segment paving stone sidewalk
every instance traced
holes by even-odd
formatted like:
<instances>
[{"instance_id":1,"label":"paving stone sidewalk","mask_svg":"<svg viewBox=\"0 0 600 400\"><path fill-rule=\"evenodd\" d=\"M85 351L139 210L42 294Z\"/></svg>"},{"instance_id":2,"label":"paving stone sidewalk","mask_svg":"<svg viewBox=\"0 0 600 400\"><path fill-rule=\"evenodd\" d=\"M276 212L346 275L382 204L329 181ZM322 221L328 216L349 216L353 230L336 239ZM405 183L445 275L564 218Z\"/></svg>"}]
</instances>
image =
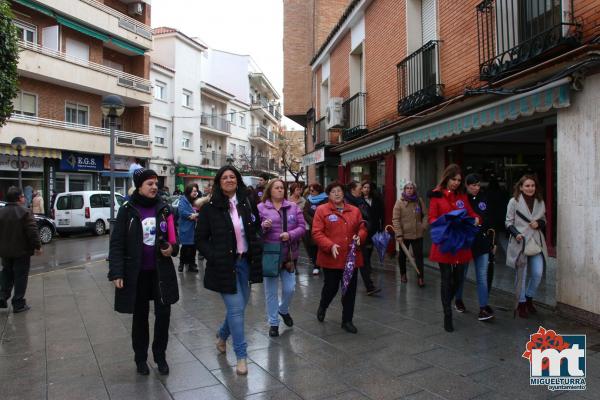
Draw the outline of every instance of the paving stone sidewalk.
<instances>
[{"instance_id":1,"label":"paving stone sidewalk","mask_svg":"<svg viewBox=\"0 0 600 400\"><path fill-rule=\"evenodd\" d=\"M467 282L464 295L468 313L455 315L455 333L443 332L441 305L439 299L439 273L426 269L426 288L418 288L413 274L408 284L401 284L396 271L389 268L377 270L373 276L383 290L378 296L367 297L360 277L354 322L360 332L355 336L341 330L341 305L338 296L328 311L324 324L315 318L323 278L310 276L306 258L302 257L297 278L298 283L291 310L295 323L294 328L280 327L281 337L269 338L265 319L263 285L253 285L248 311L246 330L249 354L249 373L246 378L235 375L235 359L229 342L227 356L219 355L214 346L214 333L222 321L225 311L220 296L203 288L201 274L180 273L180 302L173 306L167 359L172 370L168 377L159 376L155 364L149 377L136 375L130 340L131 317L112 312L114 288L106 278L107 267L104 261L30 277L27 299L33 308L28 313L14 314L0 310L0 399L178 399L274 399L330 399L347 400L370 399L598 399L600 391L600 353L589 348L600 342L600 332L559 317L549 310L541 310L536 319L514 320L511 312L500 310L511 307L511 297L492 293L491 304L498 309L496 320L486 323L477 321L475 285ZM529 337L540 325L564 334L587 334L587 392L550 392L546 388L529 386L529 364L520 356Z\"/></svg>"}]
</instances>

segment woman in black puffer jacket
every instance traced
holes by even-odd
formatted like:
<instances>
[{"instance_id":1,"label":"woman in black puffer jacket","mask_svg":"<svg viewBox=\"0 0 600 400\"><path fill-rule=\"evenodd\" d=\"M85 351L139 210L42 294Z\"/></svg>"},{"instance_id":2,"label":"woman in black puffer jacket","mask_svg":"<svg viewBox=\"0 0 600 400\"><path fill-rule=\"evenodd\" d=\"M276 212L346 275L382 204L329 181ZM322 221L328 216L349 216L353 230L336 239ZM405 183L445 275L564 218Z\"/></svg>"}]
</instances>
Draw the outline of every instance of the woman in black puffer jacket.
<instances>
[{"instance_id":1,"label":"woman in black puffer jacket","mask_svg":"<svg viewBox=\"0 0 600 400\"><path fill-rule=\"evenodd\" d=\"M217 349L223 354L226 350L226 341L230 334L233 340L233 345L238 361L236 370L239 375L247 374L246 359L247 355L244 328L245 309L250 293L250 283L262 283L262 243L259 235L260 229L260 219L256 207L247 196L246 189L239 172L233 166L225 166L220 169L215 176L212 196L209 202L201 208L196 227L196 243L197 247L206 260L204 282L205 288L221 293L227 310L225 321L217 333Z\"/></svg>"}]
</instances>

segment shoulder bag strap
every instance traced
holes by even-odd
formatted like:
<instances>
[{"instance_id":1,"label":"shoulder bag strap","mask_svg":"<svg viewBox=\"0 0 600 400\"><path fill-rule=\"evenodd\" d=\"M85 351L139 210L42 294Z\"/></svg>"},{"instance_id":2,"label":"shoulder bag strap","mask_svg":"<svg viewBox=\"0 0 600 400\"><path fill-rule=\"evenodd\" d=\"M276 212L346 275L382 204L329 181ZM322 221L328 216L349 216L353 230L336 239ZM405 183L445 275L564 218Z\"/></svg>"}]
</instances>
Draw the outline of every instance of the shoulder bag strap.
<instances>
[{"instance_id":1,"label":"shoulder bag strap","mask_svg":"<svg viewBox=\"0 0 600 400\"><path fill-rule=\"evenodd\" d=\"M283 213L282 219L283 217L282 226L283 232L288 232L288 237L289 235L287 223L287 208L282 207L282 215ZM287 261L291 261L292 255L292 249L291 238L288 238L287 245L288 243L288 254Z\"/></svg>"}]
</instances>

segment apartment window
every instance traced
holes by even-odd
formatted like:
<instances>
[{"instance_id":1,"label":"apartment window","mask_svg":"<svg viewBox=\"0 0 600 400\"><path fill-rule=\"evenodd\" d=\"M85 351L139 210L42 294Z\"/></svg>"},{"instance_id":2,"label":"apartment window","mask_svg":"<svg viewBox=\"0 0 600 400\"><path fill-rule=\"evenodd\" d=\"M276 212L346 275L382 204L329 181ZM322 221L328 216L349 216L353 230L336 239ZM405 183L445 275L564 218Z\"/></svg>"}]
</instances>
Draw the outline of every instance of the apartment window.
<instances>
[{"instance_id":1,"label":"apartment window","mask_svg":"<svg viewBox=\"0 0 600 400\"><path fill-rule=\"evenodd\" d=\"M245 151L245 146L243 145L239 145L238 148L240 156L240 157L245 155L246 154Z\"/></svg>"},{"instance_id":2,"label":"apartment window","mask_svg":"<svg viewBox=\"0 0 600 400\"><path fill-rule=\"evenodd\" d=\"M104 65L110 68L123 72L124 70L124 69L123 65L114 61L107 59L103 59L103 65Z\"/></svg>"},{"instance_id":3,"label":"apartment window","mask_svg":"<svg viewBox=\"0 0 600 400\"><path fill-rule=\"evenodd\" d=\"M115 118L114 119L115 129L118 130L122 130L122 121L121 117L117 117ZM110 129L110 121L108 117L104 117L102 120L102 128Z\"/></svg>"},{"instance_id":4,"label":"apartment window","mask_svg":"<svg viewBox=\"0 0 600 400\"><path fill-rule=\"evenodd\" d=\"M77 103L73 103L67 102L66 104L65 121L69 123L84 125L89 125L89 106L83 105Z\"/></svg>"},{"instance_id":5,"label":"apartment window","mask_svg":"<svg viewBox=\"0 0 600 400\"><path fill-rule=\"evenodd\" d=\"M231 124L235 124L235 120L236 112L233 110L231 110L229 116L230 118L229 119Z\"/></svg>"},{"instance_id":6,"label":"apartment window","mask_svg":"<svg viewBox=\"0 0 600 400\"><path fill-rule=\"evenodd\" d=\"M66 54L82 60L89 61L89 46L82 42L68 38L67 37L66 44Z\"/></svg>"},{"instance_id":7,"label":"apartment window","mask_svg":"<svg viewBox=\"0 0 600 400\"><path fill-rule=\"evenodd\" d=\"M182 105L186 107L192 108L192 92L187 90L183 90L182 97Z\"/></svg>"},{"instance_id":8,"label":"apartment window","mask_svg":"<svg viewBox=\"0 0 600 400\"><path fill-rule=\"evenodd\" d=\"M19 91L16 96L13 100L13 112L16 114L31 116L37 116L37 97L35 94L27 93Z\"/></svg>"},{"instance_id":9,"label":"apartment window","mask_svg":"<svg viewBox=\"0 0 600 400\"><path fill-rule=\"evenodd\" d=\"M24 22L15 20L15 23L17 30L18 39L26 42L33 43L37 43L37 27L33 25L28 24Z\"/></svg>"},{"instance_id":10,"label":"apartment window","mask_svg":"<svg viewBox=\"0 0 600 400\"><path fill-rule=\"evenodd\" d=\"M166 83L165 83L158 80L155 81L154 92L154 98L160 100L166 101Z\"/></svg>"},{"instance_id":11,"label":"apartment window","mask_svg":"<svg viewBox=\"0 0 600 400\"><path fill-rule=\"evenodd\" d=\"M190 132L185 132L185 130L182 134L182 136L181 147L184 149L191 149L192 147L192 133Z\"/></svg>"},{"instance_id":12,"label":"apartment window","mask_svg":"<svg viewBox=\"0 0 600 400\"><path fill-rule=\"evenodd\" d=\"M232 143L228 146L230 146L229 150L229 154L234 157L236 156L236 144Z\"/></svg>"},{"instance_id":13,"label":"apartment window","mask_svg":"<svg viewBox=\"0 0 600 400\"><path fill-rule=\"evenodd\" d=\"M244 114L242 113L240 113L239 118L239 123L240 127L245 128L246 126L246 119Z\"/></svg>"},{"instance_id":14,"label":"apartment window","mask_svg":"<svg viewBox=\"0 0 600 400\"><path fill-rule=\"evenodd\" d=\"M166 146L166 144L167 128L162 126L155 125L154 130L154 144L157 146Z\"/></svg>"}]
</instances>

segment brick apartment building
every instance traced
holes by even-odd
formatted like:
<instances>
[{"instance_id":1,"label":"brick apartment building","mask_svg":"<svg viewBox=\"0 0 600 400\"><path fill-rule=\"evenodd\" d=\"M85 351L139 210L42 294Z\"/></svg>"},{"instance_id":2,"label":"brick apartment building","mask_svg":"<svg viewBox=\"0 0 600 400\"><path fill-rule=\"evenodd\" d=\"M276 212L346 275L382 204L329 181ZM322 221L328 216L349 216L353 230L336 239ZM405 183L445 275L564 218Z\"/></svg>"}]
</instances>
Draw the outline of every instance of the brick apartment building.
<instances>
[{"instance_id":1,"label":"brick apartment building","mask_svg":"<svg viewBox=\"0 0 600 400\"><path fill-rule=\"evenodd\" d=\"M117 191L123 193L127 190L127 170L135 158L146 159L150 158L149 119L148 104L152 103L152 86L149 80L149 58L146 54L152 47L149 1L89 0L15 0L11 2L15 25L18 29L20 54L18 66L20 91L14 102L14 114L0 130L0 197L10 185L17 183L16 152L9 146L13 137L23 137L27 143L22 163L23 185L27 195L33 190L40 190L45 198L45 204L49 205L52 193L77 190L109 189L109 129L101 111L101 100L104 95L115 94L122 98L127 108L117 122L116 147Z\"/></svg>"},{"instance_id":2,"label":"brick apartment building","mask_svg":"<svg viewBox=\"0 0 600 400\"><path fill-rule=\"evenodd\" d=\"M597 162L600 115L597 111L600 83L598 51L600 47L598 1L552 1L472 0L452 3L433 0L353 0L340 12L338 2L326 2L341 15L323 41L315 41L316 15L325 2L284 1L285 114L305 126L310 180L326 182L369 179L375 181L385 196L387 223L391 218L392 207L406 180L415 180L422 193L435 185L444 166L454 161L467 172L481 173L484 186L498 182L507 202L515 182L525 173L536 173L544 187L548 221L546 235L551 256L547 263L545 286L541 300L577 318L600 324L600 295L595 288L600 282L600 250L586 239L600 234L600 213L594 203L600 190ZM502 229L503 210L496 210L498 229ZM505 243L501 244L499 265L503 262ZM308 68L302 55L311 52Z\"/></svg>"}]
</instances>

